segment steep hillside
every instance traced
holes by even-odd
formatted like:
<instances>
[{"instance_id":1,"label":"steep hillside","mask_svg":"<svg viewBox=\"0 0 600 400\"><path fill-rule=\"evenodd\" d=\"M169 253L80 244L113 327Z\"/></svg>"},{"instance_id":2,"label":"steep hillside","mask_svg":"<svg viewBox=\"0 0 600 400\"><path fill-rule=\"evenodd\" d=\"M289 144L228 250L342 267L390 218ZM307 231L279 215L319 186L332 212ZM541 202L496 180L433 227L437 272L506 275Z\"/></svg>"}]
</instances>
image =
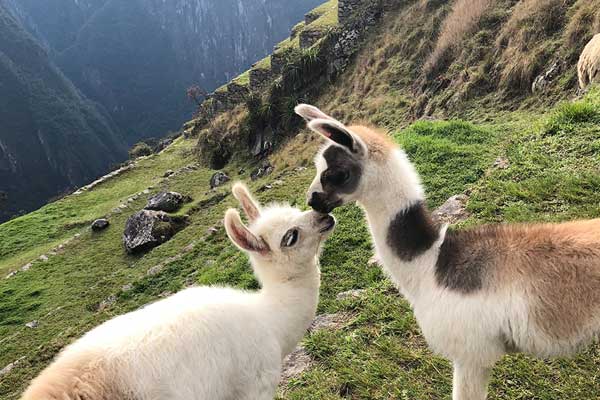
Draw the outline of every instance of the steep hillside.
<instances>
[{"instance_id":1,"label":"steep hillside","mask_svg":"<svg viewBox=\"0 0 600 400\"><path fill-rule=\"evenodd\" d=\"M71 0L67 1L61 0L48 0L41 2L33 0L3 0L15 17L19 19L29 32L33 34L49 51L59 53L71 46L77 39L78 33L87 22L99 9L103 7L107 0Z\"/></svg>"},{"instance_id":2,"label":"steep hillside","mask_svg":"<svg viewBox=\"0 0 600 400\"><path fill-rule=\"evenodd\" d=\"M0 369L0 397L12 400L60 349L94 325L193 284L225 284L252 289L257 287L245 257L230 244L220 224L225 209L235 205L227 184L210 190L209 181L215 171L206 167L216 150L231 152L222 169L233 179L245 180L261 201L286 201L304 207L305 190L315 174L311 162L320 143L289 110L299 101L311 101L343 121L362 120L382 125L407 152L422 176L433 209L460 193L462 221L456 227L492 222L551 221L600 216L600 89L596 87L580 95L573 80L577 53L598 28L599 11L591 1L489 1L469 28L458 34L461 43L444 50L444 26L457 26L451 3L436 1L378 2L376 10L348 7L361 1L339 0L340 14L319 10L317 20L295 27L295 37L282 43L273 55L210 97L197 118L186 126L186 134L161 153L139 160L123 173L77 195L68 196L35 212L0 225L0 272L8 277L0 281ZM278 399L448 399L451 388L451 365L429 352L409 307L375 265L369 261L373 251L360 208L348 205L335 212L340 224L327 244L321 260L322 286L319 314L323 327L308 333L293 362L297 372L286 375ZM544 361L520 355L507 356L494 370L490 399L595 399L599 393L600 346L595 345L571 359ZM127 255L120 240L127 217L144 206L150 193L173 189L194 199L175 214L189 214L189 225L168 242L144 254ZM506 70L517 55L537 61L536 67L509 80ZM549 29L540 29L539 6L560 10ZM105 215L112 222L107 230L95 234L88 228L92 220ZM234 95L240 87L262 89L241 99ZM532 93L532 83L544 73L545 87ZM546 74L557 57L564 63L557 74ZM253 155L258 140L264 159L257 162ZM254 87L258 75L271 77ZM306 42L318 29L319 40ZM511 32L505 44L500 32Z\"/></svg>"},{"instance_id":3,"label":"steep hillside","mask_svg":"<svg viewBox=\"0 0 600 400\"><path fill-rule=\"evenodd\" d=\"M12 1L13 8L33 33L46 43L56 63L85 95L103 105L120 128L124 130L127 142L131 145L142 138L163 136L168 130L177 130L192 113L192 105L184 94L187 88L195 84L210 91L226 82L271 51L274 44L286 37L291 26L313 7L319 4L321 0L303 0L291 2L276 0L225 1L191 0L164 1L156 0L118 0L52 1L42 2L30 0Z\"/></svg>"},{"instance_id":4,"label":"steep hillside","mask_svg":"<svg viewBox=\"0 0 600 400\"><path fill-rule=\"evenodd\" d=\"M0 85L2 92L0 99L0 192L5 193L5 200L0 207L0 222L22 210L31 210L44 204L50 197L55 196L75 186L88 182L124 158L126 148L110 118L98 111L97 107L79 93L52 62L43 48L17 22L0 2Z\"/></svg>"}]
</instances>

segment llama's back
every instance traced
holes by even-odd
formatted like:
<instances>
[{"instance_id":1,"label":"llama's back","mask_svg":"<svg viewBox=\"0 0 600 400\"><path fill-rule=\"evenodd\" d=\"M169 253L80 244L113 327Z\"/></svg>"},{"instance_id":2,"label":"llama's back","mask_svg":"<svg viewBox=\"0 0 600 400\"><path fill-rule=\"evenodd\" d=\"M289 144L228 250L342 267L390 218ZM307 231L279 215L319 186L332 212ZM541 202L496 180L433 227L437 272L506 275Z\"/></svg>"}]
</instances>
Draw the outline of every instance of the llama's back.
<instances>
[{"instance_id":1,"label":"llama's back","mask_svg":"<svg viewBox=\"0 0 600 400\"><path fill-rule=\"evenodd\" d=\"M110 370L102 361L99 354L90 352L61 356L59 361L54 363L32 382L30 386L20 399L23 400L104 400L108 399L115 400L134 400L114 377L110 375Z\"/></svg>"},{"instance_id":2,"label":"llama's back","mask_svg":"<svg viewBox=\"0 0 600 400\"><path fill-rule=\"evenodd\" d=\"M53 364L35 382L22 400L97 399L133 400L151 398L171 399L208 398L232 398L238 389L255 382L257 371L267 370L278 376L280 349L255 312L257 295L224 288L210 288L203 287L189 289L136 311L110 320L91 331L64 351ZM114 392L107 396L105 388L111 388ZM133 397L127 393L134 393L140 397Z\"/></svg>"}]
</instances>

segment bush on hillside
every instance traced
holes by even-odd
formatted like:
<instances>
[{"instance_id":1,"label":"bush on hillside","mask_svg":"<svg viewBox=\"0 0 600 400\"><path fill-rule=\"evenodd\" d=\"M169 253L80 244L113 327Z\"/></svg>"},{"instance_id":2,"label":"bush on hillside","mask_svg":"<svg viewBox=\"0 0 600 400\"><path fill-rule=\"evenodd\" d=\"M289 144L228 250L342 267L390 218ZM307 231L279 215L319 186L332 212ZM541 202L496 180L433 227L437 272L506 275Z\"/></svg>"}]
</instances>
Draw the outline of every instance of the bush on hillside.
<instances>
[{"instance_id":1,"label":"bush on hillside","mask_svg":"<svg viewBox=\"0 0 600 400\"><path fill-rule=\"evenodd\" d=\"M144 156L148 156L152 154L153 152L152 148L147 144L143 142L139 142L134 145L129 151L129 155L130 159L135 159Z\"/></svg>"},{"instance_id":2,"label":"bush on hillside","mask_svg":"<svg viewBox=\"0 0 600 400\"><path fill-rule=\"evenodd\" d=\"M543 129L543 133L547 135L555 135L564 132L572 132L581 124L589 123L594 124L600 124L600 101L595 101L596 97L594 95L599 92L596 88L585 99L573 102L565 103L559 105L546 122Z\"/></svg>"}]
</instances>

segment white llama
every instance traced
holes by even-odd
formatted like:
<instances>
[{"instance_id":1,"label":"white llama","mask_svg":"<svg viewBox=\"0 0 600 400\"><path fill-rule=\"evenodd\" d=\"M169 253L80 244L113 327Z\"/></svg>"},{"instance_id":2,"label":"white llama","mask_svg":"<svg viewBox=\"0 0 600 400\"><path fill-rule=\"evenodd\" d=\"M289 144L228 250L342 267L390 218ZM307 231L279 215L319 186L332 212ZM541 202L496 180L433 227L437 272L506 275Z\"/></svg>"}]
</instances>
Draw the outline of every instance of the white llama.
<instances>
[{"instance_id":1,"label":"white llama","mask_svg":"<svg viewBox=\"0 0 600 400\"><path fill-rule=\"evenodd\" d=\"M318 257L322 243L336 224L332 217L312 211L305 212L286 206L275 206L261 209L241 183L233 187L233 194L240 202L250 222L249 228L243 224L237 211L231 208L225 215L225 228L232 242L247 253L262 288L258 293L219 287L202 287L190 288L138 310L115 318L97 327L63 350L52 364L35 379L21 400L265 400L273 398L279 381L283 358L293 350L314 318L318 300L320 280Z\"/></svg>"}]
</instances>

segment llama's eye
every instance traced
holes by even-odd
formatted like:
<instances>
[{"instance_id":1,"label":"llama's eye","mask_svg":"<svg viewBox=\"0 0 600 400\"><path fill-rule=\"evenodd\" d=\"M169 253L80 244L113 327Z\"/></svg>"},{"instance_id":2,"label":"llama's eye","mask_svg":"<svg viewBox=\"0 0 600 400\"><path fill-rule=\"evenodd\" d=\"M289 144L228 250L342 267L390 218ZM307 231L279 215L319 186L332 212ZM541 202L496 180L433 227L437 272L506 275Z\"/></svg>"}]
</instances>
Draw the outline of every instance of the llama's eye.
<instances>
[{"instance_id":1,"label":"llama's eye","mask_svg":"<svg viewBox=\"0 0 600 400\"><path fill-rule=\"evenodd\" d=\"M298 229L294 228L287 231L283 238L282 237L281 247L290 247L294 246L297 242L299 237L299 233Z\"/></svg>"}]
</instances>

